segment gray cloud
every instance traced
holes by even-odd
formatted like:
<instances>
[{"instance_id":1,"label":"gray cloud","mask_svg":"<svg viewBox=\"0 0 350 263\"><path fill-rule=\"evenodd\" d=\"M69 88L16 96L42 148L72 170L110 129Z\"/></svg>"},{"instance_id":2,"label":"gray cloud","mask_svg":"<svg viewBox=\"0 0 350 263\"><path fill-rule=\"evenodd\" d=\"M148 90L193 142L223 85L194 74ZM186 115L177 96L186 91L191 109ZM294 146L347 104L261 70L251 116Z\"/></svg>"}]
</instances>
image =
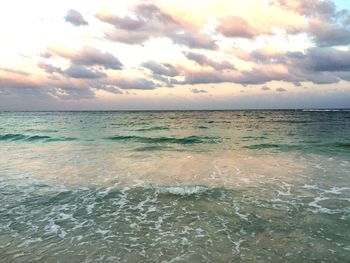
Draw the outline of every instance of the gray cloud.
<instances>
[{"instance_id":1,"label":"gray cloud","mask_svg":"<svg viewBox=\"0 0 350 263\"><path fill-rule=\"evenodd\" d=\"M80 79L94 79L103 78L107 77L107 74L98 70L91 69L85 66L77 64L71 64L67 69L63 70L60 68L44 62L40 62L39 61L38 66L50 74L57 73L62 74L63 76Z\"/></svg>"},{"instance_id":2,"label":"gray cloud","mask_svg":"<svg viewBox=\"0 0 350 263\"><path fill-rule=\"evenodd\" d=\"M175 43L180 44L187 46L191 48L211 49L215 49L218 47L215 41L208 35L200 32L199 33L197 29L189 29L185 30L179 30L181 31L170 35L168 35Z\"/></svg>"},{"instance_id":3,"label":"gray cloud","mask_svg":"<svg viewBox=\"0 0 350 263\"><path fill-rule=\"evenodd\" d=\"M262 85L261 90L265 91L272 90L267 86L263 86Z\"/></svg>"},{"instance_id":4,"label":"gray cloud","mask_svg":"<svg viewBox=\"0 0 350 263\"><path fill-rule=\"evenodd\" d=\"M72 56L71 59L74 63L79 64L91 66L92 65L98 65L102 66L106 69L112 69L117 70L122 69L122 65L120 61L112 54L108 52L102 52L98 49L89 46L85 46L80 52Z\"/></svg>"},{"instance_id":5,"label":"gray cloud","mask_svg":"<svg viewBox=\"0 0 350 263\"><path fill-rule=\"evenodd\" d=\"M196 53L190 52L185 53L185 55L188 59L194 61L198 64L202 66L208 66L213 68L217 70L223 70L228 69L233 70L235 69L234 65L227 61L218 62L213 60L209 58L204 55Z\"/></svg>"},{"instance_id":6,"label":"gray cloud","mask_svg":"<svg viewBox=\"0 0 350 263\"><path fill-rule=\"evenodd\" d=\"M130 16L120 17L112 15L98 14L96 16L99 20L114 26L113 30L106 33L106 37L109 39L129 44L140 44L154 37L169 37L174 43L187 46L193 48L213 49L217 48L215 41L208 35L203 33L197 28L189 26L185 26L181 23L152 3L144 3L135 6L133 10L133 17Z\"/></svg>"},{"instance_id":7,"label":"gray cloud","mask_svg":"<svg viewBox=\"0 0 350 263\"><path fill-rule=\"evenodd\" d=\"M52 95L60 99L65 100L73 100L90 99L94 99L95 95L94 91L90 88L84 87L85 88L80 88L69 85L65 85L65 86L57 88L53 88L51 92Z\"/></svg>"},{"instance_id":8,"label":"gray cloud","mask_svg":"<svg viewBox=\"0 0 350 263\"><path fill-rule=\"evenodd\" d=\"M107 77L107 75L103 72L91 70L81 65L77 65L73 64L67 69L63 71L63 74L66 76L74 78L83 79L95 79Z\"/></svg>"},{"instance_id":9,"label":"gray cloud","mask_svg":"<svg viewBox=\"0 0 350 263\"><path fill-rule=\"evenodd\" d=\"M346 71L350 71L350 50L345 51L341 50L338 50L334 48L311 48L307 50L305 57L303 57L302 62L303 66L308 69L319 72L333 72Z\"/></svg>"},{"instance_id":10,"label":"gray cloud","mask_svg":"<svg viewBox=\"0 0 350 263\"><path fill-rule=\"evenodd\" d=\"M208 91L201 89L200 89L195 88L191 89L191 92L196 94L203 93L207 93Z\"/></svg>"},{"instance_id":11,"label":"gray cloud","mask_svg":"<svg viewBox=\"0 0 350 263\"><path fill-rule=\"evenodd\" d=\"M281 87L277 88L276 87L276 92L284 92L288 91L284 88Z\"/></svg>"},{"instance_id":12,"label":"gray cloud","mask_svg":"<svg viewBox=\"0 0 350 263\"><path fill-rule=\"evenodd\" d=\"M308 25L304 28L304 32L308 34L311 39L315 42L317 46L323 47L345 45L350 44L350 29L348 21L350 21L349 11L344 9L338 11L334 2L329 0L307 0L309 1L301 0L277 0L274 2L284 9L293 11L305 17ZM295 32L300 34L300 31Z\"/></svg>"},{"instance_id":13,"label":"gray cloud","mask_svg":"<svg viewBox=\"0 0 350 263\"><path fill-rule=\"evenodd\" d=\"M161 82L163 84L160 86L165 86L169 88L171 88L178 84L182 83L180 82L176 79L175 78L165 77L161 75L155 74L152 76L152 78Z\"/></svg>"},{"instance_id":14,"label":"gray cloud","mask_svg":"<svg viewBox=\"0 0 350 263\"><path fill-rule=\"evenodd\" d=\"M345 51L334 48L326 48L315 47L307 49L305 52L288 52L284 53L268 54L258 50L251 53L245 59L252 62L258 63L262 67L267 65L265 64L279 65L284 67L289 73L280 80L288 81L300 86L300 82L306 81L310 81L317 84L324 84L337 83L342 79L346 80L347 77L350 70L350 50ZM265 76L257 72L256 77L266 79ZM271 80L277 80L272 78Z\"/></svg>"},{"instance_id":15,"label":"gray cloud","mask_svg":"<svg viewBox=\"0 0 350 263\"><path fill-rule=\"evenodd\" d=\"M108 85L106 85L100 88L101 89L102 89L108 92L115 94L123 94L122 88L121 90L120 88Z\"/></svg>"},{"instance_id":16,"label":"gray cloud","mask_svg":"<svg viewBox=\"0 0 350 263\"><path fill-rule=\"evenodd\" d=\"M233 83L245 85L256 84L264 84L270 81L276 80L277 81L282 80L286 81L290 81L290 76L286 73L281 72L270 69L259 68L255 68L251 70L239 71L235 71L225 72L213 70L189 72L185 72L185 80L180 84L198 84L221 83Z\"/></svg>"},{"instance_id":17,"label":"gray cloud","mask_svg":"<svg viewBox=\"0 0 350 263\"><path fill-rule=\"evenodd\" d=\"M250 70L232 70L228 72L224 72L217 70L205 70L190 72L185 72L185 79L181 84L194 84L217 83L221 83L225 82L245 85L254 84L264 84L270 81L286 81L300 86L300 82L312 82L316 84L325 84L336 83L343 79L347 81L350 75L350 50L345 51L332 48L316 48L308 48L304 53L300 52L288 52L284 53L268 54L258 51L252 52L246 59L251 62L257 63L256 67ZM285 69L281 71L275 68L277 64ZM266 65L271 63L271 67Z\"/></svg>"},{"instance_id":18,"label":"gray cloud","mask_svg":"<svg viewBox=\"0 0 350 263\"><path fill-rule=\"evenodd\" d=\"M274 3L279 5L282 9L290 10L299 14L310 17L314 17L326 19L330 19L334 17L336 14L336 8L335 3L329 0L307 0L309 1L301 0L276 0Z\"/></svg>"},{"instance_id":19,"label":"gray cloud","mask_svg":"<svg viewBox=\"0 0 350 263\"><path fill-rule=\"evenodd\" d=\"M307 32L317 45L322 47L335 46L346 45L350 44L350 27L337 24L338 23L328 23L317 21L313 21L315 22L310 22Z\"/></svg>"},{"instance_id":20,"label":"gray cloud","mask_svg":"<svg viewBox=\"0 0 350 263\"><path fill-rule=\"evenodd\" d=\"M172 65L168 63L158 63L154 61L149 61L144 63L140 65L152 71L153 73L154 74L172 77L177 76L179 73L179 71Z\"/></svg>"},{"instance_id":21,"label":"gray cloud","mask_svg":"<svg viewBox=\"0 0 350 263\"><path fill-rule=\"evenodd\" d=\"M131 89L150 90L154 89L158 86L152 81L142 78L126 78L120 77L118 78L108 79L106 84L110 86L111 87L116 87L122 89Z\"/></svg>"},{"instance_id":22,"label":"gray cloud","mask_svg":"<svg viewBox=\"0 0 350 263\"><path fill-rule=\"evenodd\" d=\"M313 42L318 46L322 47L346 45L350 45L350 15L348 10L343 9L338 11L333 1L327 0L271 0L269 4L277 5L281 8L298 14L305 17L305 25L293 26L283 26L275 25L275 27L284 30L287 34L292 35L303 33L306 33ZM254 39L261 35L273 35L273 28L268 28L255 24L250 23L242 17L234 16L227 16L219 20L219 24L217 28L218 32L227 37L237 38Z\"/></svg>"},{"instance_id":23,"label":"gray cloud","mask_svg":"<svg viewBox=\"0 0 350 263\"><path fill-rule=\"evenodd\" d=\"M108 52L103 52L96 48L89 46L85 46L79 51L69 53L58 50L52 49L50 51L55 54L70 60L72 64L90 66L101 66L107 69L121 70L123 66L122 63L112 54Z\"/></svg>"},{"instance_id":24,"label":"gray cloud","mask_svg":"<svg viewBox=\"0 0 350 263\"><path fill-rule=\"evenodd\" d=\"M35 82L28 80L20 80L16 79L0 78L0 88L2 96L9 96L21 98L26 98L30 100L49 101L60 99L67 100L91 99L95 98L94 92L88 86L81 87L71 83L63 82L52 82L45 81L39 82Z\"/></svg>"},{"instance_id":25,"label":"gray cloud","mask_svg":"<svg viewBox=\"0 0 350 263\"><path fill-rule=\"evenodd\" d=\"M70 23L76 26L88 25L88 23L81 14L81 13L75 10L71 9L72 10L68 10L67 15L65 17L65 21Z\"/></svg>"},{"instance_id":26,"label":"gray cloud","mask_svg":"<svg viewBox=\"0 0 350 263\"><path fill-rule=\"evenodd\" d=\"M63 70L60 68L44 62L42 61L40 62L38 62L37 66L42 69L46 72L50 74L55 73L63 73Z\"/></svg>"}]
</instances>

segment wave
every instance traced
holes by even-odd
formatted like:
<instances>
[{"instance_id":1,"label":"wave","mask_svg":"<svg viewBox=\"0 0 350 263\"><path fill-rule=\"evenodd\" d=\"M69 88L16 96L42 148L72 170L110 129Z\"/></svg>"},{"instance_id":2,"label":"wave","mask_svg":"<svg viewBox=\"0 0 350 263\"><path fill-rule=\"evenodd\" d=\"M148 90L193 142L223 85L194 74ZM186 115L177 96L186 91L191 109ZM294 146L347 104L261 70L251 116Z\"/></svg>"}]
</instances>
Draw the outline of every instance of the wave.
<instances>
[{"instance_id":1,"label":"wave","mask_svg":"<svg viewBox=\"0 0 350 263\"><path fill-rule=\"evenodd\" d=\"M271 149L278 149L283 151L294 150L304 150L331 151L340 151L338 150L346 151L350 151L350 142L337 142L323 143L319 143L319 141L304 141L304 143L302 144L293 144L295 145L289 144L272 144L266 143L258 144L243 146L243 148L254 150Z\"/></svg>"},{"instance_id":2,"label":"wave","mask_svg":"<svg viewBox=\"0 0 350 263\"><path fill-rule=\"evenodd\" d=\"M194 195L203 193L210 190L210 188L202 186L159 186L145 185L144 188L147 189L151 189L155 190L156 193L161 194L166 194L184 196Z\"/></svg>"},{"instance_id":3,"label":"wave","mask_svg":"<svg viewBox=\"0 0 350 263\"><path fill-rule=\"evenodd\" d=\"M218 142L218 138L214 137L207 137L191 136L179 138L173 137L152 137L130 136L126 136L119 135L115 136L107 137L106 139L114 141L127 141L143 143L161 143L182 144L192 144L211 143L216 143Z\"/></svg>"},{"instance_id":4,"label":"wave","mask_svg":"<svg viewBox=\"0 0 350 263\"><path fill-rule=\"evenodd\" d=\"M301 111L308 112L350 112L350 109L304 109Z\"/></svg>"},{"instance_id":5,"label":"wave","mask_svg":"<svg viewBox=\"0 0 350 263\"><path fill-rule=\"evenodd\" d=\"M72 141L77 139L75 138L64 137L60 138L56 138L44 135L34 135L14 134L3 134L5 135L0 135L0 141L25 141L29 142L42 141L46 142L65 141Z\"/></svg>"},{"instance_id":6,"label":"wave","mask_svg":"<svg viewBox=\"0 0 350 263\"><path fill-rule=\"evenodd\" d=\"M169 130L169 128L167 127L150 127L148 128L140 128L135 130L138 131L150 131L165 130Z\"/></svg>"},{"instance_id":7,"label":"wave","mask_svg":"<svg viewBox=\"0 0 350 263\"><path fill-rule=\"evenodd\" d=\"M212 120L208 120L204 122L209 124L216 123L228 123L226 124L231 123L231 121L223 120L214 120L216 121Z\"/></svg>"},{"instance_id":8,"label":"wave","mask_svg":"<svg viewBox=\"0 0 350 263\"><path fill-rule=\"evenodd\" d=\"M350 142L337 142L333 143L324 144L322 145L330 148L339 148L345 150L350 150Z\"/></svg>"},{"instance_id":9,"label":"wave","mask_svg":"<svg viewBox=\"0 0 350 263\"><path fill-rule=\"evenodd\" d=\"M248 140L253 139L251 140L256 140L269 139L265 136L244 136L240 138L243 140Z\"/></svg>"},{"instance_id":10,"label":"wave","mask_svg":"<svg viewBox=\"0 0 350 263\"><path fill-rule=\"evenodd\" d=\"M51 129L41 129L43 130L39 129L28 129L24 131L33 133L35 132L44 133L55 133L59 132L59 130Z\"/></svg>"},{"instance_id":11,"label":"wave","mask_svg":"<svg viewBox=\"0 0 350 263\"><path fill-rule=\"evenodd\" d=\"M173 148L168 146L164 146L154 145L153 146L149 146L141 147L136 148L135 151L143 152L154 151L167 151L176 150Z\"/></svg>"},{"instance_id":12,"label":"wave","mask_svg":"<svg viewBox=\"0 0 350 263\"><path fill-rule=\"evenodd\" d=\"M264 149L275 148L279 148L283 145L277 144L272 144L265 143L261 144L257 144L245 146L243 146L243 148L252 149Z\"/></svg>"},{"instance_id":13,"label":"wave","mask_svg":"<svg viewBox=\"0 0 350 263\"><path fill-rule=\"evenodd\" d=\"M278 121L273 121L271 122L279 123L294 124L306 124L315 122L316 121L306 120L276 120Z\"/></svg>"}]
</instances>

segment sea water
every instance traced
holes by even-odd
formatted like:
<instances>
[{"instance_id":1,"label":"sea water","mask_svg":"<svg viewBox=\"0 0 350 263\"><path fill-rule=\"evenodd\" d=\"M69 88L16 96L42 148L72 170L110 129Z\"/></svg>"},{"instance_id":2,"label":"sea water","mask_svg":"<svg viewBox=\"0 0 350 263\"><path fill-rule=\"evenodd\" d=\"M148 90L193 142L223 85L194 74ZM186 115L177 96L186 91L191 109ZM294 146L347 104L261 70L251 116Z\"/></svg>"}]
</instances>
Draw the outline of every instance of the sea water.
<instances>
[{"instance_id":1,"label":"sea water","mask_svg":"<svg viewBox=\"0 0 350 263\"><path fill-rule=\"evenodd\" d=\"M151 112L0 112L0 262L350 262L350 111L297 111L195 111Z\"/></svg>"}]
</instances>

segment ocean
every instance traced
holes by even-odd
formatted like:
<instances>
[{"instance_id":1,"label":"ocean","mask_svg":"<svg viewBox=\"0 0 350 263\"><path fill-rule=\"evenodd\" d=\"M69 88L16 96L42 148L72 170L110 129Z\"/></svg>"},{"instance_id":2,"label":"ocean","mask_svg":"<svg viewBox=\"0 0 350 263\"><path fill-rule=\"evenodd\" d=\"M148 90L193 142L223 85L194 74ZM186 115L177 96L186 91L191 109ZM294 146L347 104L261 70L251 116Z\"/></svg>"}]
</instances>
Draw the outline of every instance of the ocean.
<instances>
[{"instance_id":1,"label":"ocean","mask_svg":"<svg viewBox=\"0 0 350 263\"><path fill-rule=\"evenodd\" d=\"M134 112L0 112L0 262L243 262L350 262L350 110L283 110L265 111L246 111L184 111Z\"/></svg>"}]
</instances>

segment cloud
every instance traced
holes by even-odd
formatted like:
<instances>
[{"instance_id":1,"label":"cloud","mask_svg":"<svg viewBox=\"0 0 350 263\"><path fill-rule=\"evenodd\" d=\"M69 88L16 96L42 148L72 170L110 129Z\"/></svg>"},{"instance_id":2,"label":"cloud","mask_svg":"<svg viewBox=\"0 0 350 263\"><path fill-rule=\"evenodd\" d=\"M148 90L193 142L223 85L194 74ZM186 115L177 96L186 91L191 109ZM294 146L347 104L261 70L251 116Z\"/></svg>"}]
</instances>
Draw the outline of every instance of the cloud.
<instances>
[{"instance_id":1,"label":"cloud","mask_svg":"<svg viewBox=\"0 0 350 263\"><path fill-rule=\"evenodd\" d=\"M215 40L214 40L208 35L200 32L196 29L189 29L182 31L167 35L175 42L175 43L180 44L187 46L191 48L210 49L217 49L217 45Z\"/></svg>"},{"instance_id":2,"label":"cloud","mask_svg":"<svg viewBox=\"0 0 350 263\"><path fill-rule=\"evenodd\" d=\"M258 50L242 55L240 58L254 64L253 68L249 70L243 70L235 69L227 71L223 71L218 67L206 68L196 71L187 71L183 72L185 79L179 83L183 84L189 84L226 83L233 83L245 85L256 84L265 84L271 81L283 81L295 84L300 86L302 82L311 82L317 84L326 84L337 83L341 80L349 81L350 73L350 49L342 50L334 48L313 47L307 49L303 52L298 51L288 52L269 52L265 50ZM192 59L196 59L202 64L208 64L204 57L200 56L193 56Z\"/></svg>"},{"instance_id":3,"label":"cloud","mask_svg":"<svg viewBox=\"0 0 350 263\"><path fill-rule=\"evenodd\" d=\"M317 72L333 72L350 71L350 50L345 51L332 48L311 48L307 50L306 55L302 59L303 67ZM299 65L300 67L300 62Z\"/></svg>"},{"instance_id":4,"label":"cloud","mask_svg":"<svg viewBox=\"0 0 350 263\"><path fill-rule=\"evenodd\" d=\"M107 75L103 72L91 70L85 67L86 66L77 65L73 64L67 69L63 71L63 74L66 76L74 78L83 79L95 79L107 77Z\"/></svg>"},{"instance_id":5,"label":"cloud","mask_svg":"<svg viewBox=\"0 0 350 263\"><path fill-rule=\"evenodd\" d=\"M112 87L116 87L122 89L131 89L150 90L154 89L158 86L152 81L143 78L125 77L116 77L107 80L107 84Z\"/></svg>"},{"instance_id":6,"label":"cloud","mask_svg":"<svg viewBox=\"0 0 350 263\"><path fill-rule=\"evenodd\" d=\"M207 93L208 91L201 89L200 89L195 88L191 89L191 92L196 94L203 93Z\"/></svg>"},{"instance_id":7,"label":"cloud","mask_svg":"<svg viewBox=\"0 0 350 263\"><path fill-rule=\"evenodd\" d=\"M240 38L253 39L262 34L271 34L271 31L269 31L265 29L260 29L253 25L252 25L246 20L240 17L234 16L228 16L226 17L221 19L220 22L219 27L218 25L217 30L225 36L228 37L236 37Z\"/></svg>"},{"instance_id":8,"label":"cloud","mask_svg":"<svg viewBox=\"0 0 350 263\"><path fill-rule=\"evenodd\" d=\"M231 38L240 38L253 40L262 35L266 35L271 36L276 35L276 30L282 30L288 36L301 34L305 33L316 45L321 47L347 45L350 44L350 16L348 10L337 10L336 6L333 1L325 0L271 0L267 8L276 18L283 14L294 18L287 22L278 23L275 19L264 19L264 24L261 24L260 18L265 16L258 12L254 19L245 18L235 15L231 15L218 19L219 23L216 30L224 36Z\"/></svg>"},{"instance_id":9,"label":"cloud","mask_svg":"<svg viewBox=\"0 0 350 263\"><path fill-rule=\"evenodd\" d=\"M202 66L208 66L213 68L217 70L224 70L226 69L233 70L235 69L234 65L227 61L218 62L213 60L209 58L204 55L196 53L190 52L186 52L185 55L187 59L194 61L198 64Z\"/></svg>"},{"instance_id":10,"label":"cloud","mask_svg":"<svg viewBox=\"0 0 350 263\"><path fill-rule=\"evenodd\" d=\"M154 61L149 61L144 63L140 65L152 71L153 73L154 74L172 77L177 76L179 73L179 71L172 65L168 63L158 63Z\"/></svg>"},{"instance_id":11,"label":"cloud","mask_svg":"<svg viewBox=\"0 0 350 263\"><path fill-rule=\"evenodd\" d=\"M152 3L142 3L135 6L132 11L132 16L127 16L121 17L113 15L100 13L96 15L99 20L114 26L114 29L105 34L106 38L128 44L141 44L152 38L159 37L166 37L171 39L175 43L193 48L212 49L216 49L217 47L215 40L213 40L211 36L202 32L199 28L186 24L182 23L177 19L163 11L156 5Z\"/></svg>"},{"instance_id":12,"label":"cloud","mask_svg":"<svg viewBox=\"0 0 350 263\"><path fill-rule=\"evenodd\" d=\"M267 86L263 86L262 85L261 90L265 91L272 90Z\"/></svg>"},{"instance_id":13,"label":"cloud","mask_svg":"<svg viewBox=\"0 0 350 263\"><path fill-rule=\"evenodd\" d=\"M62 87L56 88L52 88L51 90L51 94L56 97L60 99L67 100L72 100L91 99L95 99L96 97L94 91L90 88L86 88L88 87L81 88L75 87L71 85L67 85Z\"/></svg>"},{"instance_id":14,"label":"cloud","mask_svg":"<svg viewBox=\"0 0 350 263\"><path fill-rule=\"evenodd\" d=\"M37 66L42 69L46 72L50 74L55 73L63 73L63 70L60 68L44 62L43 61L39 61L41 62L38 62Z\"/></svg>"},{"instance_id":15,"label":"cloud","mask_svg":"<svg viewBox=\"0 0 350 263\"><path fill-rule=\"evenodd\" d=\"M284 80L289 80L290 78L287 70L277 67L273 67L266 66L259 68L254 68L250 70L237 70L225 72L213 70L209 70L191 71L185 73L185 80L180 84L198 84L221 83L233 83L245 85L256 84L264 84L270 81L277 80L275 81Z\"/></svg>"},{"instance_id":16,"label":"cloud","mask_svg":"<svg viewBox=\"0 0 350 263\"><path fill-rule=\"evenodd\" d=\"M98 70L91 69L82 65L71 64L68 68L64 70L60 68L44 62L38 62L38 67L42 69L49 74L58 73L64 76L79 79L94 79L103 78L107 77L107 74Z\"/></svg>"},{"instance_id":17,"label":"cloud","mask_svg":"<svg viewBox=\"0 0 350 263\"><path fill-rule=\"evenodd\" d=\"M276 52L274 53L265 52L260 50L253 51L252 53L242 56L243 59L262 66L259 67L265 67L270 64L272 68L278 65L285 68L287 73L281 80L291 82L300 86L300 82L309 81L318 84L327 84L339 82L342 78L345 81L350 71L350 50L343 50L327 47L313 47L307 49L303 52L298 51L281 53ZM263 76L259 72L256 77Z\"/></svg>"},{"instance_id":18,"label":"cloud","mask_svg":"<svg viewBox=\"0 0 350 263\"><path fill-rule=\"evenodd\" d=\"M109 85L103 85L105 86L101 86L100 89L101 89L114 94L122 94L124 93L123 90L117 87Z\"/></svg>"},{"instance_id":19,"label":"cloud","mask_svg":"<svg viewBox=\"0 0 350 263\"><path fill-rule=\"evenodd\" d=\"M154 74L152 77L152 78L161 82L162 83L161 86L165 86L169 88L171 88L176 87L174 86L181 83L181 82L174 78L167 77L161 76L163 75Z\"/></svg>"},{"instance_id":20,"label":"cloud","mask_svg":"<svg viewBox=\"0 0 350 263\"><path fill-rule=\"evenodd\" d=\"M336 13L336 8L335 3L329 0L307 0L309 1L301 0L276 0L274 3L279 5L281 8L292 11L301 15L311 17L317 17L327 19L332 18Z\"/></svg>"},{"instance_id":21,"label":"cloud","mask_svg":"<svg viewBox=\"0 0 350 263\"><path fill-rule=\"evenodd\" d=\"M50 52L70 60L72 64L90 66L101 66L107 69L120 70L123 66L121 62L111 53L107 52L103 52L96 48L89 46L84 46L80 51L72 50L62 50L55 48L50 48L49 51Z\"/></svg>"},{"instance_id":22,"label":"cloud","mask_svg":"<svg viewBox=\"0 0 350 263\"><path fill-rule=\"evenodd\" d=\"M275 89L277 90L275 91L280 92L286 92L287 90L281 87Z\"/></svg>"},{"instance_id":23,"label":"cloud","mask_svg":"<svg viewBox=\"0 0 350 263\"><path fill-rule=\"evenodd\" d=\"M29 76L31 74L27 72L21 70L8 68L0 67L0 71L3 71L10 74L25 76Z\"/></svg>"},{"instance_id":24,"label":"cloud","mask_svg":"<svg viewBox=\"0 0 350 263\"><path fill-rule=\"evenodd\" d=\"M88 25L88 23L81 14L81 13L75 10L71 9L69 11L68 9L67 15L65 17L65 21L70 23L76 26L79 26Z\"/></svg>"},{"instance_id":25,"label":"cloud","mask_svg":"<svg viewBox=\"0 0 350 263\"><path fill-rule=\"evenodd\" d=\"M305 17L306 25L302 30L295 33L305 32L319 47L329 47L333 46L346 45L350 44L350 28L348 23L349 19L349 11L344 9L338 11L334 2L329 0L310 0L306 1L302 0L276 0L275 2L283 9L295 12L296 13Z\"/></svg>"},{"instance_id":26,"label":"cloud","mask_svg":"<svg viewBox=\"0 0 350 263\"><path fill-rule=\"evenodd\" d=\"M335 46L346 45L350 44L350 27L341 25L334 23L327 23L323 21L318 20L314 20L309 23L307 32L317 45L323 47Z\"/></svg>"},{"instance_id":27,"label":"cloud","mask_svg":"<svg viewBox=\"0 0 350 263\"><path fill-rule=\"evenodd\" d=\"M56 99L70 100L91 99L95 98L95 94L92 89L86 86L80 86L70 82L41 80L42 81L35 81L28 79L16 79L6 78L0 77L0 90L2 91L2 95L18 97L45 101L58 100Z\"/></svg>"}]
</instances>

